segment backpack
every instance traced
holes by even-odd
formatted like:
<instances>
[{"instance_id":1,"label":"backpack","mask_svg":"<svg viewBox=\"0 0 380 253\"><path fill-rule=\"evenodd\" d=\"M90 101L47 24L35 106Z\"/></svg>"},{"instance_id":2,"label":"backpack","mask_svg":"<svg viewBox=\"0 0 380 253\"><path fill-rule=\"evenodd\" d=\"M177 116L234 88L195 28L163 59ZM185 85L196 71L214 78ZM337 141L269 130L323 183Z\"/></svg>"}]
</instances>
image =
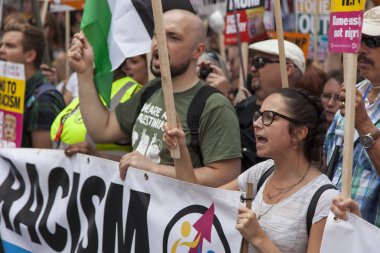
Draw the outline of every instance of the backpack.
<instances>
[{"instance_id":1,"label":"backpack","mask_svg":"<svg viewBox=\"0 0 380 253\"><path fill-rule=\"evenodd\" d=\"M25 109L23 118L24 124L24 128L25 126L25 122L30 122L30 115L33 107L35 103L41 95L46 94L56 93L60 95L58 97L61 102L63 106L62 110L63 109L65 104L62 94L57 90L55 86L49 83L43 83L35 90L31 97L27 100L25 101L25 105L26 109ZM22 143L30 143L31 145L31 135L28 133L25 139L22 140ZM25 129L23 129L23 136L24 138L24 133Z\"/></svg>"},{"instance_id":2,"label":"backpack","mask_svg":"<svg viewBox=\"0 0 380 253\"><path fill-rule=\"evenodd\" d=\"M46 92L54 91L60 94L60 93L56 88L55 86L49 83L44 83L38 87L35 91L33 95L26 101L26 108L28 109L32 108L32 107L37 99L43 94ZM61 94L62 101L64 101L62 95ZM65 104L64 102L62 103Z\"/></svg>"},{"instance_id":3,"label":"backpack","mask_svg":"<svg viewBox=\"0 0 380 253\"><path fill-rule=\"evenodd\" d=\"M190 130L191 135L190 146L193 150L199 154L201 158L201 162L202 160L199 144L199 133L198 131L200 123L200 119L205 106L207 100L209 96L216 92L220 93L217 89L209 85L205 85L199 89L197 93L194 97L190 104L187 115L187 124ZM254 136L253 137L252 127L243 127L240 123L240 127L241 149L242 154L241 167L241 172L243 172L255 164L265 160L265 158L261 158L257 157L256 152L256 144ZM156 83L147 87L142 95L140 106L141 109L148 99L152 96L154 92L161 88L161 82ZM249 114L252 116L253 111ZM250 122L252 122L251 118Z\"/></svg>"},{"instance_id":4,"label":"backpack","mask_svg":"<svg viewBox=\"0 0 380 253\"><path fill-rule=\"evenodd\" d=\"M335 186L331 184L325 184L320 187L314 194L310 202L307 210L306 221L306 225L308 236L309 238L312 224L312 220L314 216L316 207L319 199L323 192L324 192L329 189L335 189L337 190L336 186ZM269 176L274 172L274 165L266 171L264 173L259 180L257 185L257 189L256 192L258 192L261 187Z\"/></svg>"},{"instance_id":5,"label":"backpack","mask_svg":"<svg viewBox=\"0 0 380 253\"><path fill-rule=\"evenodd\" d=\"M200 123L200 119L204 109L208 97L214 93L221 93L217 89L209 85L205 85L199 89L194 97L190 103L187 115L187 125L190 131L191 137L190 143L190 147L199 155L203 165L203 158L201 154L199 143L199 133L198 131ZM142 95L140 106L142 107L147 101L161 86L161 81L147 87Z\"/></svg>"}]
</instances>

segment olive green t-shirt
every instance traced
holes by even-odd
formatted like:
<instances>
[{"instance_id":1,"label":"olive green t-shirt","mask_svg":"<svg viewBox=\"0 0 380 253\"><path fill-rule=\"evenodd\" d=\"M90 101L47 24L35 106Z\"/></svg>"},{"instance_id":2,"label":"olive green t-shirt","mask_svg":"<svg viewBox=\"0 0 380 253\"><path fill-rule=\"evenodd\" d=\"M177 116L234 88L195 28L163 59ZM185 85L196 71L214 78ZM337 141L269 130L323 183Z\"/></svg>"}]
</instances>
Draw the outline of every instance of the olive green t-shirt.
<instances>
[{"instance_id":1,"label":"olive green t-shirt","mask_svg":"<svg viewBox=\"0 0 380 253\"><path fill-rule=\"evenodd\" d=\"M190 141L190 131L187 125L186 118L189 106L197 92L205 83L200 81L193 87L183 92L174 93L175 107L185 134L192 162L195 168L202 166L202 156L204 165L217 161L241 157L241 150L239 126L236 114L234 109L230 102L220 93L214 93L208 98L200 120L199 133L199 137L201 156L195 153L189 145ZM170 165L174 164L169 152L162 140L163 134L163 127L166 122L166 114L165 110L163 92L161 88L156 91L146 102L141 108L140 102L147 86L153 85L161 79L154 79L143 87L141 91L125 103L120 104L116 109L116 117L123 132L132 137L132 141L133 149L138 151L149 158L153 161L161 164Z\"/></svg>"}]
</instances>

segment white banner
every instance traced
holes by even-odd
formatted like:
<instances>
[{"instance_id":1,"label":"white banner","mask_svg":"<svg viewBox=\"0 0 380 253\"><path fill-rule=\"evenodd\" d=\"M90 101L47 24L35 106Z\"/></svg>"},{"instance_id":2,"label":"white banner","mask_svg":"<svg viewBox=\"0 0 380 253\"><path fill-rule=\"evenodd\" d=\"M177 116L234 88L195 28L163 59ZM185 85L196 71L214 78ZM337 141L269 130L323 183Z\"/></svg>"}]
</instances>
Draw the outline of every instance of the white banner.
<instances>
[{"instance_id":1,"label":"white banner","mask_svg":"<svg viewBox=\"0 0 380 253\"><path fill-rule=\"evenodd\" d=\"M334 220L334 216L331 212L327 220L323 236L321 248L321 253L341 252L348 253L378 253L380 249L380 229L355 215L348 213L348 221L339 220L337 221Z\"/></svg>"},{"instance_id":2,"label":"white banner","mask_svg":"<svg viewBox=\"0 0 380 253\"><path fill-rule=\"evenodd\" d=\"M119 179L118 163L86 155L76 155L69 159L59 150L17 149L0 149L0 234L5 252L133 252L144 253L169 252L204 253L239 252L242 237L235 227L241 193L190 184L143 171L129 168L125 183Z\"/></svg>"}]
</instances>

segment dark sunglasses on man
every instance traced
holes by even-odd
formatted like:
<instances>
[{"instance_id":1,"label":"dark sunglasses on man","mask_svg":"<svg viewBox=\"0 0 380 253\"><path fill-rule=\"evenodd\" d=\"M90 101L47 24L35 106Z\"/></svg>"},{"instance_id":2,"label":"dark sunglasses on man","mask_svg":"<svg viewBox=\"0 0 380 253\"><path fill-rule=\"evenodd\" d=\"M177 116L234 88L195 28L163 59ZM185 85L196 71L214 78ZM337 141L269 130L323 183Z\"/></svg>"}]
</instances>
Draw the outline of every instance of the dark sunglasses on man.
<instances>
[{"instance_id":1,"label":"dark sunglasses on man","mask_svg":"<svg viewBox=\"0 0 380 253\"><path fill-rule=\"evenodd\" d=\"M368 48L375 48L380 47L380 36L371 36L365 35L363 34L361 38L361 42L365 44Z\"/></svg>"},{"instance_id":2,"label":"dark sunglasses on man","mask_svg":"<svg viewBox=\"0 0 380 253\"><path fill-rule=\"evenodd\" d=\"M259 69L264 67L267 64L273 63L277 63L281 62L279 60L271 59L263 57L255 57L251 59L251 65L255 67L255 69Z\"/></svg>"}]
</instances>

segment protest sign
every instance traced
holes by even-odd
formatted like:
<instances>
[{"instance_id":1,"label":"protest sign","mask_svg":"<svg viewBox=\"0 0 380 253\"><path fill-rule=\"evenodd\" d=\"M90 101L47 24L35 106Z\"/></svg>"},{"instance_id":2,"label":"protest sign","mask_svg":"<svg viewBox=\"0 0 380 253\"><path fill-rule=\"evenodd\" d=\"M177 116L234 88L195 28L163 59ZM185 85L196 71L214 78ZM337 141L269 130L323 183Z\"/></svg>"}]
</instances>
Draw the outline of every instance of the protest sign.
<instances>
[{"instance_id":1,"label":"protest sign","mask_svg":"<svg viewBox=\"0 0 380 253\"><path fill-rule=\"evenodd\" d=\"M53 3L52 4L50 7L50 11L53 12L74 11L75 10L84 10L85 0L49 0Z\"/></svg>"},{"instance_id":2,"label":"protest sign","mask_svg":"<svg viewBox=\"0 0 380 253\"><path fill-rule=\"evenodd\" d=\"M292 42L301 48L304 54L306 59L307 59L310 42L310 35L308 34L292 32L284 32L284 40L286 40ZM267 31L269 37L273 39L277 39L277 33L274 31Z\"/></svg>"},{"instance_id":3,"label":"protest sign","mask_svg":"<svg viewBox=\"0 0 380 253\"><path fill-rule=\"evenodd\" d=\"M227 10L225 26L225 45L233 45L238 44L238 36L237 27L240 34L240 42L244 42L251 43L258 39L262 36L266 36L265 30L263 22L264 8L264 0L230 0L227 4ZM235 22L235 13L236 17L237 22Z\"/></svg>"},{"instance_id":4,"label":"protest sign","mask_svg":"<svg viewBox=\"0 0 380 253\"><path fill-rule=\"evenodd\" d=\"M213 252L226 253L239 252L242 237L234 227L240 204L240 192L211 188L183 182L140 170L129 168L125 182L120 180L118 162L80 154L67 159L62 150L18 149L0 149L0 205L1 213L0 233L5 253L12 252L146 252Z\"/></svg>"},{"instance_id":5,"label":"protest sign","mask_svg":"<svg viewBox=\"0 0 380 253\"><path fill-rule=\"evenodd\" d=\"M318 19L319 17L319 24L318 39L317 43L318 47L318 60L325 60L327 56L328 52L328 34L330 6L330 0L296 0L295 10L296 14L296 32L308 34L310 35L310 40L308 54L307 54L309 59L313 58L314 54L314 31L315 27L314 22L315 14L314 14L316 7L315 3L318 2L319 4L318 8L319 12Z\"/></svg>"},{"instance_id":6,"label":"protest sign","mask_svg":"<svg viewBox=\"0 0 380 253\"><path fill-rule=\"evenodd\" d=\"M331 5L330 23L329 34L329 48L330 52L341 53L357 53L360 46L360 42L363 19L363 13L365 1L333 1Z\"/></svg>"},{"instance_id":7,"label":"protest sign","mask_svg":"<svg viewBox=\"0 0 380 253\"><path fill-rule=\"evenodd\" d=\"M25 78L24 65L8 62L0 61L0 140L1 138L0 147L10 147L12 148L21 146L22 140L23 116L24 111L25 89Z\"/></svg>"}]
</instances>

